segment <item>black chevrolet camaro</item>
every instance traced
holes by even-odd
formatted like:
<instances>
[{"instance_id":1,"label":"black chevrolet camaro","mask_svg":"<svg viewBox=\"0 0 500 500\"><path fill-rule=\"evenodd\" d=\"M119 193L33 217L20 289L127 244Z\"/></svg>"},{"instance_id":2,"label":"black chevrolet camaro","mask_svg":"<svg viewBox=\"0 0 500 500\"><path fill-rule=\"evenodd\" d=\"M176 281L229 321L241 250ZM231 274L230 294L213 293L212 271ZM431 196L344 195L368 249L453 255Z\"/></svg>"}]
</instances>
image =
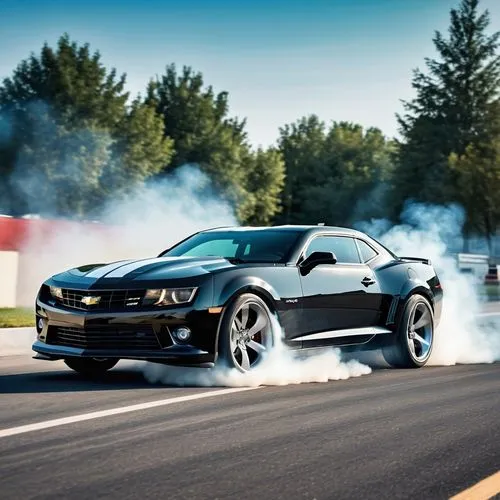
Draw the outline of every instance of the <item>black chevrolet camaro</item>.
<instances>
[{"instance_id":1,"label":"black chevrolet camaro","mask_svg":"<svg viewBox=\"0 0 500 500\"><path fill-rule=\"evenodd\" d=\"M346 350L380 348L391 366L422 367L432 352L435 328L439 321L443 292L435 270L427 259L397 256L366 234L347 228L291 225L263 228L243 227L211 229L194 234L153 258L81 266L53 276L42 285L36 300L37 339L32 346L38 359L63 359L70 368L87 375L97 375L110 369L121 359L145 360L166 364L207 367L223 364L245 372L254 369L280 339L292 350L336 346Z\"/></svg>"}]
</instances>

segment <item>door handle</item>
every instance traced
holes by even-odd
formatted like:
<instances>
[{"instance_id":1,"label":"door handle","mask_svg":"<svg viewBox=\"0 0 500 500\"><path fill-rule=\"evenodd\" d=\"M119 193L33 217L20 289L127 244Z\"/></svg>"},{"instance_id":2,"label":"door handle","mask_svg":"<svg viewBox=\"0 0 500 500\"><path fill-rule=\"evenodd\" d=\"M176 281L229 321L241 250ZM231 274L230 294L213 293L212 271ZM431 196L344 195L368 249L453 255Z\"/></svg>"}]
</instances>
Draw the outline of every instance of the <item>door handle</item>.
<instances>
[{"instance_id":1,"label":"door handle","mask_svg":"<svg viewBox=\"0 0 500 500\"><path fill-rule=\"evenodd\" d=\"M367 277L366 277L360 282L367 287L376 283L376 281L371 278Z\"/></svg>"}]
</instances>

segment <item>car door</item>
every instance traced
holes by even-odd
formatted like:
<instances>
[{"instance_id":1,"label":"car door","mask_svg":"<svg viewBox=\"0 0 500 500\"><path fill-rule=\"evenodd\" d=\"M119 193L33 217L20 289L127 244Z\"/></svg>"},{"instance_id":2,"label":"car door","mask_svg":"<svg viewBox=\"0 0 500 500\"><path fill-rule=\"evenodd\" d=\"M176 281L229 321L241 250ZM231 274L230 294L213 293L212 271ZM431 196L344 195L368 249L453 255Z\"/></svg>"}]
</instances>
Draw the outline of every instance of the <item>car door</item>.
<instances>
[{"instance_id":1,"label":"car door","mask_svg":"<svg viewBox=\"0 0 500 500\"><path fill-rule=\"evenodd\" d=\"M301 281L303 294L302 307L302 320L301 329L304 335L322 332L332 332L350 329L357 329L376 325L378 319L381 300L380 288L370 267L363 262L355 239L349 236L331 235L316 235L306 246L303 253L304 258L310 255L313 251L334 252L338 263L321 265L314 268L305 276L301 275Z\"/></svg>"}]
</instances>

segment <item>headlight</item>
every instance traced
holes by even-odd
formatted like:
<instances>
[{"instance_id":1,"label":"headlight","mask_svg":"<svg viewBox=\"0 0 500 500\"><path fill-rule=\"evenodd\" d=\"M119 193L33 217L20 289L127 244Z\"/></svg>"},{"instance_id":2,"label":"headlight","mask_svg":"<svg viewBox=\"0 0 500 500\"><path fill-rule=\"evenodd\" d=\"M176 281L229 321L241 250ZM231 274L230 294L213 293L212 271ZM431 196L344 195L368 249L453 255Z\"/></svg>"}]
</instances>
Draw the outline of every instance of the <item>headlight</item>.
<instances>
[{"instance_id":1,"label":"headlight","mask_svg":"<svg viewBox=\"0 0 500 500\"><path fill-rule=\"evenodd\" d=\"M155 289L147 290L143 302L144 305L152 305L165 306L179 304L183 304L191 302L196 292L197 288L195 286L190 288L160 289Z\"/></svg>"},{"instance_id":2,"label":"headlight","mask_svg":"<svg viewBox=\"0 0 500 500\"><path fill-rule=\"evenodd\" d=\"M50 292L53 297L62 300L63 298L63 296L62 289L58 287L50 286Z\"/></svg>"}]
</instances>

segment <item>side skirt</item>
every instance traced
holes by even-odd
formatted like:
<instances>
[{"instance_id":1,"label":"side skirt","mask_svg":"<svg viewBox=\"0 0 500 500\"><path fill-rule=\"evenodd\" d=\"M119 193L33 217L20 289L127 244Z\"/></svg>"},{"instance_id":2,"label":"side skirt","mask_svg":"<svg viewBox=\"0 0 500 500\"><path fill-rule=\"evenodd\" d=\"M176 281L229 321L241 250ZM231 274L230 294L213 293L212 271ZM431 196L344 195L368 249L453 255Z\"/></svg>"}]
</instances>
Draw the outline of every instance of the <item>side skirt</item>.
<instances>
[{"instance_id":1,"label":"side skirt","mask_svg":"<svg viewBox=\"0 0 500 500\"><path fill-rule=\"evenodd\" d=\"M363 328L349 329L318 332L310 335L306 335L287 340L287 344L292 348L295 346L304 348L327 346L340 346L359 345L366 344L379 335L391 334L392 331L383 327L365 327Z\"/></svg>"}]
</instances>

